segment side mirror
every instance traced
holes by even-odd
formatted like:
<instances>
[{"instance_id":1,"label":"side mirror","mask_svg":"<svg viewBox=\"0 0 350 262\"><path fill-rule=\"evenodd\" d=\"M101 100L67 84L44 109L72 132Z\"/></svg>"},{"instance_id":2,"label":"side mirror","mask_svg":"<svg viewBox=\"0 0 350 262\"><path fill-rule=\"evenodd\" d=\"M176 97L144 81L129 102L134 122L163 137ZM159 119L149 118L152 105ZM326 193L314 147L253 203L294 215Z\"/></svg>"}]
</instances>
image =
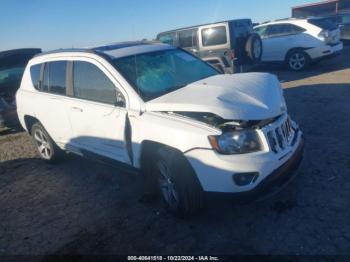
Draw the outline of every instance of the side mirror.
<instances>
[{"instance_id":1,"label":"side mirror","mask_svg":"<svg viewBox=\"0 0 350 262\"><path fill-rule=\"evenodd\" d=\"M116 101L115 106L121 107L125 107L126 105L126 103L124 97L121 92L117 91L116 94Z\"/></svg>"}]
</instances>

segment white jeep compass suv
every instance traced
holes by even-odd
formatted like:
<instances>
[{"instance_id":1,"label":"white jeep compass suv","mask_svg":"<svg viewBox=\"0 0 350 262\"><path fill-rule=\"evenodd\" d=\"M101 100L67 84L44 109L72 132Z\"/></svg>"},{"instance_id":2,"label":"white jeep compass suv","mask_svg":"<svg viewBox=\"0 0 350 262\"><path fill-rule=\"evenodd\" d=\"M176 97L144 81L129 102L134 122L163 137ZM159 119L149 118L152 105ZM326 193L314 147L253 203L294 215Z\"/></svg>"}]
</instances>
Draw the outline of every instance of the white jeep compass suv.
<instances>
[{"instance_id":1,"label":"white jeep compass suv","mask_svg":"<svg viewBox=\"0 0 350 262\"><path fill-rule=\"evenodd\" d=\"M311 62L316 62L323 59L328 58L340 53L343 48L343 44L340 40L341 35L338 26L327 20L315 18L311 18L309 19L295 19L281 20L265 23L255 27L254 30L259 34L262 39L263 45L263 49L262 62L283 62L291 69L295 71L299 71L303 70L309 66Z\"/></svg>"},{"instance_id":2,"label":"white jeep compass suv","mask_svg":"<svg viewBox=\"0 0 350 262\"><path fill-rule=\"evenodd\" d=\"M303 148L302 134L297 125L290 119L279 81L271 74L258 73L229 75L221 75L212 67L191 54L168 45L145 42L117 44L90 49L61 50L39 55L32 59L25 70L21 86L17 94L17 105L19 118L22 125L33 137L40 156L46 161L55 162L61 157L63 151L115 162L138 170L156 184L169 209L179 215L185 216L197 212L202 206L204 192L215 192L245 194L258 192L273 185L282 186L292 177L289 171L297 167L301 159Z\"/></svg>"}]
</instances>

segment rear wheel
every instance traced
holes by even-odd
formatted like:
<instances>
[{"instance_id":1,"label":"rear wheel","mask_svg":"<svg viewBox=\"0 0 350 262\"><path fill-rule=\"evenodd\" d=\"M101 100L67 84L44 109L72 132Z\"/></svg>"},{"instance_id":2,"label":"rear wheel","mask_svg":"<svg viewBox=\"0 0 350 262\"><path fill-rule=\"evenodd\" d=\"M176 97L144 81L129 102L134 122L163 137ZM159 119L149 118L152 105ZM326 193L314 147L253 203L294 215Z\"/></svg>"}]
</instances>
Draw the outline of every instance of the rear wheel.
<instances>
[{"instance_id":1,"label":"rear wheel","mask_svg":"<svg viewBox=\"0 0 350 262\"><path fill-rule=\"evenodd\" d=\"M42 125L40 123L36 123L32 126L31 133L35 144L40 157L44 160L49 163L56 163L60 161L62 159L63 155L63 151L56 145Z\"/></svg>"},{"instance_id":2,"label":"rear wheel","mask_svg":"<svg viewBox=\"0 0 350 262\"><path fill-rule=\"evenodd\" d=\"M204 194L200 184L190 164L180 152L167 147L161 147L157 153L157 160L155 161L155 165L158 179L158 183L161 195L167 207L171 212L180 217L188 217L197 213L203 206Z\"/></svg>"},{"instance_id":3,"label":"rear wheel","mask_svg":"<svg viewBox=\"0 0 350 262\"><path fill-rule=\"evenodd\" d=\"M292 51L288 54L286 62L289 68L294 71L302 71L306 69L310 64L310 59L308 55L302 50L296 50Z\"/></svg>"}]
</instances>

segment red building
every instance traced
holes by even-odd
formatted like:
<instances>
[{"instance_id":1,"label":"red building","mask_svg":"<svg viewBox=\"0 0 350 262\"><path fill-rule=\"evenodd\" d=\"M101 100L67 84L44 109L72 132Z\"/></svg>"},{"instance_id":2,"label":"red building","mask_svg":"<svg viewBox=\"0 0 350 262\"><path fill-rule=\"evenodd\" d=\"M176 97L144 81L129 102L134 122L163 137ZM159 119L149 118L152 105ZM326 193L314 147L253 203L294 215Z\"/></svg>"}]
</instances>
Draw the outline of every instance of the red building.
<instances>
[{"instance_id":1,"label":"red building","mask_svg":"<svg viewBox=\"0 0 350 262\"><path fill-rule=\"evenodd\" d=\"M350 14L350 0L330 0L326 1L315 3L292 7L292 17L299 18L303 18L313 16L324 16L342 14Z\"/></svg>"}]
</instances>

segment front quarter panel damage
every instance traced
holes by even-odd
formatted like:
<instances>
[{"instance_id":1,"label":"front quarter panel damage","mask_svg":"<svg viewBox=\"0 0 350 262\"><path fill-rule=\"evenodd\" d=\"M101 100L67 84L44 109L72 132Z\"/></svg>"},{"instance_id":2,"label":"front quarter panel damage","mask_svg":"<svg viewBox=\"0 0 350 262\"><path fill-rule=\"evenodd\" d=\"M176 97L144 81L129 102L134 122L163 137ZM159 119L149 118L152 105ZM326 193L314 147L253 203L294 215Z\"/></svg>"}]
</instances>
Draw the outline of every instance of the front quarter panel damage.
<instances>
[{"instance_id":1,"label":"front quarter panel damage","mask_svg":"<svg viewBox=\"0 0 350 262\"><path fill-rule=\"evenodd\" d=\"M163 113L146 112L139 116L130 116L129 119L133 131L132 138L132 149L134 162L134 166L138 168L140 167L140 156L142 149L142 143L145 141L151 141L166 145L177 149L182 152L185 152L194 148L212 149L208 139L208 135L217 135L222 134L220 130L202 123L176 116Z\"/></svg>"}]
</instances>

